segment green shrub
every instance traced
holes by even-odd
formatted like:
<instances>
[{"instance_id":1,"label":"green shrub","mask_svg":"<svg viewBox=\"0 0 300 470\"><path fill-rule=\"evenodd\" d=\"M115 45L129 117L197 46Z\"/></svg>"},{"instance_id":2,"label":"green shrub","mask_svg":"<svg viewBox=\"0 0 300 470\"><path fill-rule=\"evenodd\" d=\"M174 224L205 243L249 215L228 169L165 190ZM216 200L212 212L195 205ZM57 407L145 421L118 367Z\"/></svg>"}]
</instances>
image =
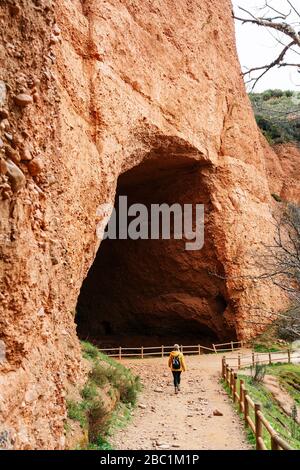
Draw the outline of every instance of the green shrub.
<instances>
[{"instance_id":1,"label":"green shrub","mask_svg":"<svg viewBox=\"0 0 300 470\"><path fill-rule=\"evenodd\" d=\"M86 412L82 403L83 402L76 402L73 400L67 400L67 410L68 418L79 422L82 428L86 428L88 420L87 419Z\"/></svg>"},{"instance_id":2,"label":"green shrub","mask_svg":"<svg viewBox=\"0 0 300 470\"><path fill-rule=\"evenodd\" d=\"M106 409L103 401L98 399L97 401L94 401L88 412L89 430L88 428L89 438L90 443L96 443L98 438L106 435L109 428L109 418L110 414Z\"/></svg>"},{"instance_id":3,"label":"green shrub","mask_svg":"<svg viewBox=\"0 0 300 470\"><path fill-rule=\"evenodd\" d=\"M108 382L108 372L107 367L99 363L97 363L92 369L89 375L91 381L95 383L97 386L102 387Z\"/></svg>"},{"instance_id":4,"label":"green shrub","mask_svg":"<svg viewBox=\"0 0 300 470\"><path fill-rule=\"evenodd\" d=\"M284 93L286 97L292 97L294 93L294 92L290 90L286 90Z\"/></svg>"},{"instance_id":5,"label":"green shrub","mask_svg":"<svg viewBox=\"0 0 300 470\"><path fill-rule=\"evenodd\" d=\"M254 371L253 380L254 383L261 383L263 380L265 376L267 367L265 364L256 363L254 367ZM253 371L253 367L251 367L251 375Z\"/></svg>"},{"instance_id":6,"label":"green shrub","mask_svg":"<svg viewBox=\"0 0 300 470\"><path fill-rule=\"evenodd\" d=\"M299 130L300 126L300 94L289 90L285 91L276 89L274 90L267 90L262 93L250 93L249 95L252 105L257 123L266 138L271 145L287 142L300 142L300 134Z\"/></svg>"},{"instance_id":7,"label":"green shrub","mask_svg":"<svg viewBox=\"0 0 300 470\"><path fill-rule=\"evenodd\" d=\"M96 398L98 393L97 390L96 384L89 380L85 385L81 392L81 395L84 400L88 402L92 401Z\"/></svg>"},{"instance_id":8,"label":"green shrub","mask_svg":"<svg viewBox=\"0 0 300 470\"><path fill-rule=\"evenodd\" d=\"M99 352L97 348L97 347L86 341L82 341L81 344L82 345L83 357L87 359L96 359L98 356Z\"/></svg>"},{"instance_id":9,"label":"green shrub","mask_svg":"<svg viewBox=\"0 0 300 470\"><path fill-rule=\"evenodd\" d=\"M140 379L132 374L130 370L102 353L93 345L87 342L82 342L83 356L91 362L91 369L89 373L88 380L81 391L81 401L77 402L70 400L67 402L68 410L68 417L79 422L83 429L88 431L89 444L87 448L92 449L109 449L110 447L105 438L109 431L112 415L107 409L101 397L101 389L108 386L110 387L104 392L113 397L119 397L120 403L124 403L124 407L130 408L136 403L137 395L141 388Z\"/></svg>"},{"instance_id":10,"label":"green shrub","mask_svg":"<svg viewBox=\"0 0 300 470\"><path fill-rule=\"evenodd\" d=\"M128 403L132 405L135 405L137 398L138 393L141 389L140 377L135 377L130 381L126 383L122 382L120 384L120 398L123 403Z\"/></svg>"},{"instance_id":11,"label":"green shrub","mask_svg":"<svg viewBox=\"0 0 300 470\"><path fill-rule=\"evenodd\" d=\"M255 352L275 352L280 351L281 348L278 345L274 344L270 344L254 343L253 348Z\"/></svg>"},{"instance_id":12,"label":"green shrub","mask_svg":"<svg viewBox=\"0 0 300 470\"><path fill-rule=\"evenodd\" d=\"M262 94L263 100L266 101L272 98L279 98L283 96L285 92L279 89L270 89L265 91Z\"/></svg>"},{"instance_id":13,"label":"green shrub","mask_svg":"<svg viewBox=\"0 0 300 470\"><path fill-rule=\"evenodd\" d=\"M104 438L100 435L101 436L97 436L94 443L89 443L87 447L86 446L86 450L112 450L112 448L109 442Z\"/></svg>"}]
</instances>

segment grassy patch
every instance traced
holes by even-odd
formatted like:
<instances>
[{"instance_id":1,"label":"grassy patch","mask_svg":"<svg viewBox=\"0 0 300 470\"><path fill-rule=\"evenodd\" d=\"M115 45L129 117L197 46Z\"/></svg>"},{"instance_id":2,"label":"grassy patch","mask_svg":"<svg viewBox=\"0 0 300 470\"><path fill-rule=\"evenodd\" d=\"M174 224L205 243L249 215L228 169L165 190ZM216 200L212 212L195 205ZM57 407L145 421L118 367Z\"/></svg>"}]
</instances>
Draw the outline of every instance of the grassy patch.
<instances>
[{"instance_id":1,"label":"grassy patch","mask_svg":"<svg viewBox=\"0 0 300 470\"><path fill-rule=\"evenodd\" d=\"M294 310L291 309L290 311L280 312L280 317L273 322L265 329L263 333L259 334L252 343L252 347L255 352L275 352L285 350L291 346L291 342L295 339L293 337L289 337L286 333L287 329L287 325L290 326L292 321L292 319L295 315Z\"/></svg>"},{"instance_id":2,"label":"grassy patch","mask_svg":"<svg viewBox=\"0 0 300 470\"><path fill-rule=\"evenodd\" d=\"M274 364L276 365L271 365L267 367L267 373L278 377L280 383L291 396L299 406L300 404L300 365L296 364Z\"/></svg>"},{"instance_id":3,"label":"grassy patch","mask_svg":"<svg viewBox=\"0 0 300 470\"><path fill-rule=\"evenodd\" d=\"M86 383L81 391L81 400L77 402L71 400L67 400L68 418L79 422L82 429L86 430L88 434L88 443L85 449L111 450L108 438L116 428L125 425L130 418L132 409L136 403L137 395L141 389L140 378L135 376L121 364L100 352L95 346L87 342L82 342L83 357L91 362L91 369ZM109 411L103 400L103 394L115 401L116 405L114 411Z\"/></svg>"},{"instance_id":4,"label":"grassy patch","mask_svg":"<svg viewBox=\"0 0 300 470\"><path fill-rule=\"evenodd\" d=\"M79 422L82 428L86 428L87 424L87 418L85 410L83 403L79 402L75 402L74 400L67 400L67 406L68 418Z\"/></svg>"},{"instance_id":5,"label":"grassy patch","mask_svg":"<svg viewBox=\"0 0 300 470\"><path fill-rule=\"evenodd\" d=\"M254 403L260 403L262 407L262 412L273 428L289 445L295 449L300 449L300 427L292 417L286 415L269 391L265 387L262 383L258 383L254 381L253 377L239 373L237 379L243 379L249 394ZM293 364L275 364L267 366L266 373L277 376L280 382L298 405L300 401L300 395L299 391L300 385L300 366ZM271 442L270 435L263 426L263 435L264 441L268 449L271 449ZM255 436L248 427L246 430L249 443L255 447ZM254 410L249 406L250 418L255 422ZM230 391L228 385L222 380L223 385L228 394ZM236 388L239 390L239 380ZM239 406L234 404L237 411Z\"/></svg>"},{"instance_id":6,"label":"grassy patch","mask_svg":"<svg viewBox=\"0 0 300 470\"><path fill-rule=\"evenodd\" d=\"M263 384L254 382L251 376L239 375L239 378L243 379L249 394L253 401L261 404L263 413L266 418L270 423L274 430L287 442L295 449L300 449L300 429L297 424L295 433L295 424L292 418L286 415L281 409L269 391L265 388ZM271 449L271 444L270 435L264 427L263 430L263 438L268 449ZM254 411L250 406L250 415L253 421L255 422Z\"/></svg>"},{"instance_id":7,"label":"grassy patch","mask_svg":"<svg viewBox=\"0 0 300 470\"><path fill-rule=\"evenodd\" d=\"M277 352L281 350L282 348L281 349L278 345L270 343L271 344L255 343L253 345L254 352Z\"/></svg>"},{"instance_id":8,"label":"grassy patch","mask_svg":"<svg viewBox=\"0 0 300 470\"><path fill-rule=\"evenodd\" d=\"M98 435L94 443L91 443L91 442L86 446L85 450L113 450L109 441L100 435Z\"/></svg>"}]
</instances>

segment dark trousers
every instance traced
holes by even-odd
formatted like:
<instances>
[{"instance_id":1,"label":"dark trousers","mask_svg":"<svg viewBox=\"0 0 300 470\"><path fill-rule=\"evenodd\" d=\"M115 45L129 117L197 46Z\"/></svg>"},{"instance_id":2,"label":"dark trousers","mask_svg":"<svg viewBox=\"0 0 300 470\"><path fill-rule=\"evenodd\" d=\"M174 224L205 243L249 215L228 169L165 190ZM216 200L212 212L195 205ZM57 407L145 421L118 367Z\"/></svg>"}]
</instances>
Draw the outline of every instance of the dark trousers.
<instances>
[{"instance_id":1,"label":"dark trousers","mask_svg":"<svg viewBox=\"0 0 300 470\"><path fill-rule=\"evenodd\" d=\"M176 388L179 384L180 386L181 371L172 371L173 376L174 380L174 385Z\"/></svg>"}]
</instances>

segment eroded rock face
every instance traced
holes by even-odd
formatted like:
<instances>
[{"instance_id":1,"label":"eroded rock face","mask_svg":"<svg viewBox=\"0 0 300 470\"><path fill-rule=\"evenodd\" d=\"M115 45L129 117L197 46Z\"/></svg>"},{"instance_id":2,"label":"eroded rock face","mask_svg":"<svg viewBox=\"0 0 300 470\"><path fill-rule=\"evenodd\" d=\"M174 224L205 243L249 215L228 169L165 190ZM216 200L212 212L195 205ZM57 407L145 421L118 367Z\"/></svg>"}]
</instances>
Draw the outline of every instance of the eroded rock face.
<instances>
[{"instance_id":1,"label":"eroded rock face","mask_svg":"<svg viewBox=\"0 0 300 470\"><path fill-rule=\"evenodd\" d=\"M267 172L271 193L279 196L284 201L292 202L299 205L300 203L300 180L299 176L300 151L299 145L292 143L286 143L284 144L278 144L273 147L273 149L267 148L265 153L266 157Z\"/></svg>"},{"instance_id":2,"label":"eroded rock face","mask_svg":"<svg viewBox=\"0 0 300 470\"><path fill-rule=\"evenodd\" d=\"M117 243L114 249L128 278L125 300L130 302L130 312L127 304L124 326L133 319L132 312L140 315L158 311L168 325L173 311L180 327L191 319L192 328L203 325L219 337L233 335L246 339L260 330L261 324L253 324L252 309L268 309L280 305L280 294L267 284L254 287L242 276L255 248L272 237L272 203L266 175L264 153L249 101L246 96L236 55L230 2L205 0L110 1L106 2L69 0L59 2L22 0L17 5L10 1L0 4L1 45L0 52L2 90L1 95L1 140L15 152L15 164L24 176L24 183L15 191L5 169L0 177L1 276L0 285L0 339L5 345L6 360L1 362L0 397L0 440L5 448L64 448L65 393L70 382L81 384L84 379L74 321L74 313L80 289L100 246L98 206L114 200L119 175L141 164L155 169L156 164L164 166L168 180L161 191L156 184L157 173L144 172L142 197L148 201L153 197L205 202L208 218L205 251L189 256L179 243L139 245L137 249L129 242L128 255ZM189 175L171 170L180 158L188 159ZM124 292L115 272L109 269L115 295ZM110 301L116 321L120 321L121 307L116 301ZM25 107L16 103L15 96L29 95ZM135 177L128 192L136 198L138 194ZM221 278L207 276L208 267L222 274ZM138 254L149 249L149 258L143 263ZM38 171L31 171L28 165L31 161L39 162ZM97 269L105 286L105 276L100 263ZM2 146L0 159L8 161ZM133 271L135 257L139 270ZM156 327L153 321L145 325Z\"/></svg>"}]
</instances>

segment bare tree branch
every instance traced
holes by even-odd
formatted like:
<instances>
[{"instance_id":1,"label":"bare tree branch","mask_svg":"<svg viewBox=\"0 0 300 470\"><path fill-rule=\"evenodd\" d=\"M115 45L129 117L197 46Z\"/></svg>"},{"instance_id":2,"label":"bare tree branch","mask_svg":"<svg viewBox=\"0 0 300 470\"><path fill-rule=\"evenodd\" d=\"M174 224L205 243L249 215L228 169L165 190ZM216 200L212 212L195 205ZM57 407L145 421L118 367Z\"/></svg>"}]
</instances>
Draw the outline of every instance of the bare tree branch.
<instances>
[{"instance_id":1,"label":"bare tree branch","mask_svg":"<svg viewBox=\"0 0 300 470\"><path fill-rule=\"evenodd\" d=\"M246 72L243 73L243 75L250 75L254 71L263 70L263 71L258 77L254 78L250 77L248 81L246 81L246 83L250 83L250 82L254 81L253 87L251 88L254 88L259 79L264 75L272 68L276 66L284 66L283 62L282 62L286 53L295 42L293 41L284 47L284 48L280 53L276 59L270 63L270 64L259 67L255 67L250 69Z\"/></svg>"},{"instance_id":2,"label":"bare tree branch","mask_svg":"<svg viewBox=\"0 0 300 470\"><path fill-rule=\"evenodd\" d=\"M266 310L261 306L257 306L249 305L249 318L247 322L264 325L268 324L272 321L279 318L285 321L284 327L291 337L293 335L300 337L300 207L291 204L287 204L280 217L274 217L275 234L272 244L261 243L260 247L261 251L255 250L255 253L249 253L249 261L247 269L248 273L235 276L226 275L210 272L210 274L226 281L249 280L249 286L256 287L261 287L262 283L268 282L279 288L289 296L292 308L292 312L285 313L277 312L275 307L273 310Z\"/></svg>"},{"instance_id":3,"label":"bare tree branch","mask_svg":"<svg viewBox=\"0 0 300 470\"><path fill-rule=\"evenodd\" d=\"M300 54L300 31L297 29L300 28L300 22L288 21L293 11L300 19L300 14L291 0L286 0L289 11L286 13L280 11L269 2L265 0L264 6L259 9L263 16L258 16L247 9L239 6L239 10L249 16L242 17L241 16L233 14L234 18L243 24L248 23L263 27L269 31L276 42L284 46L279 55L273 60L271 62L261 66L251 68L243 72L243 76L248 76L249 78L245 83L252 83L252 91L259 80L274 67L282 68L283 67L296 67L300 71L300 64L289 60L284 61L287 52L290 52ZM275 31L281 34L281 37L276 37L270 32ZM252 77L251 73L261 71L258 76ZM290 38L289 44L285 44L284 38Z\"/></svg>"},{"instance_id":4,"label":"bare tree branch","mask_svg":"<svg viewBox=\"0 0 300 470\"><path fill-rule=\"evenodd\" d=\"M279 15L280 18L285 19L290 15L291 11L289 13L285 14L276 9L266 1L264 6L260 8L260 10L264 10L264 9L268 8L272 10Z\"/></svg>"},{"instance_id":5,"label":"bare tree branch","mask_svg":"<svg viewBox=\"0 0 300 470\"><path fill-rule=\"evenodd\" d=\"M250 12L246 12L251 15L253 19L242 18L235 16L233 17L236 19L243 22L244 23L250 23L274 29L282 33L291 38L294 42L296 44L300 47L300 38L299 33L296 32L294 28L293 28L288 24L283 22L279 23L277 22L273 22L273 20L266 20L262 18L258 18L253 16ZM245 11L247 10L242 9Z\"/></svg>"},{"instance_id":6,"label":"bare tree branch","mask_svg":"<svg viewBox=\"0 0 300 470\"><path fill-rule=\"evenodd\" d=\"M296 9L290 0L287 0L287 2L291 7L294 11L299 17L300 19L300 14Z\"/></svg>"}]
</instances>

